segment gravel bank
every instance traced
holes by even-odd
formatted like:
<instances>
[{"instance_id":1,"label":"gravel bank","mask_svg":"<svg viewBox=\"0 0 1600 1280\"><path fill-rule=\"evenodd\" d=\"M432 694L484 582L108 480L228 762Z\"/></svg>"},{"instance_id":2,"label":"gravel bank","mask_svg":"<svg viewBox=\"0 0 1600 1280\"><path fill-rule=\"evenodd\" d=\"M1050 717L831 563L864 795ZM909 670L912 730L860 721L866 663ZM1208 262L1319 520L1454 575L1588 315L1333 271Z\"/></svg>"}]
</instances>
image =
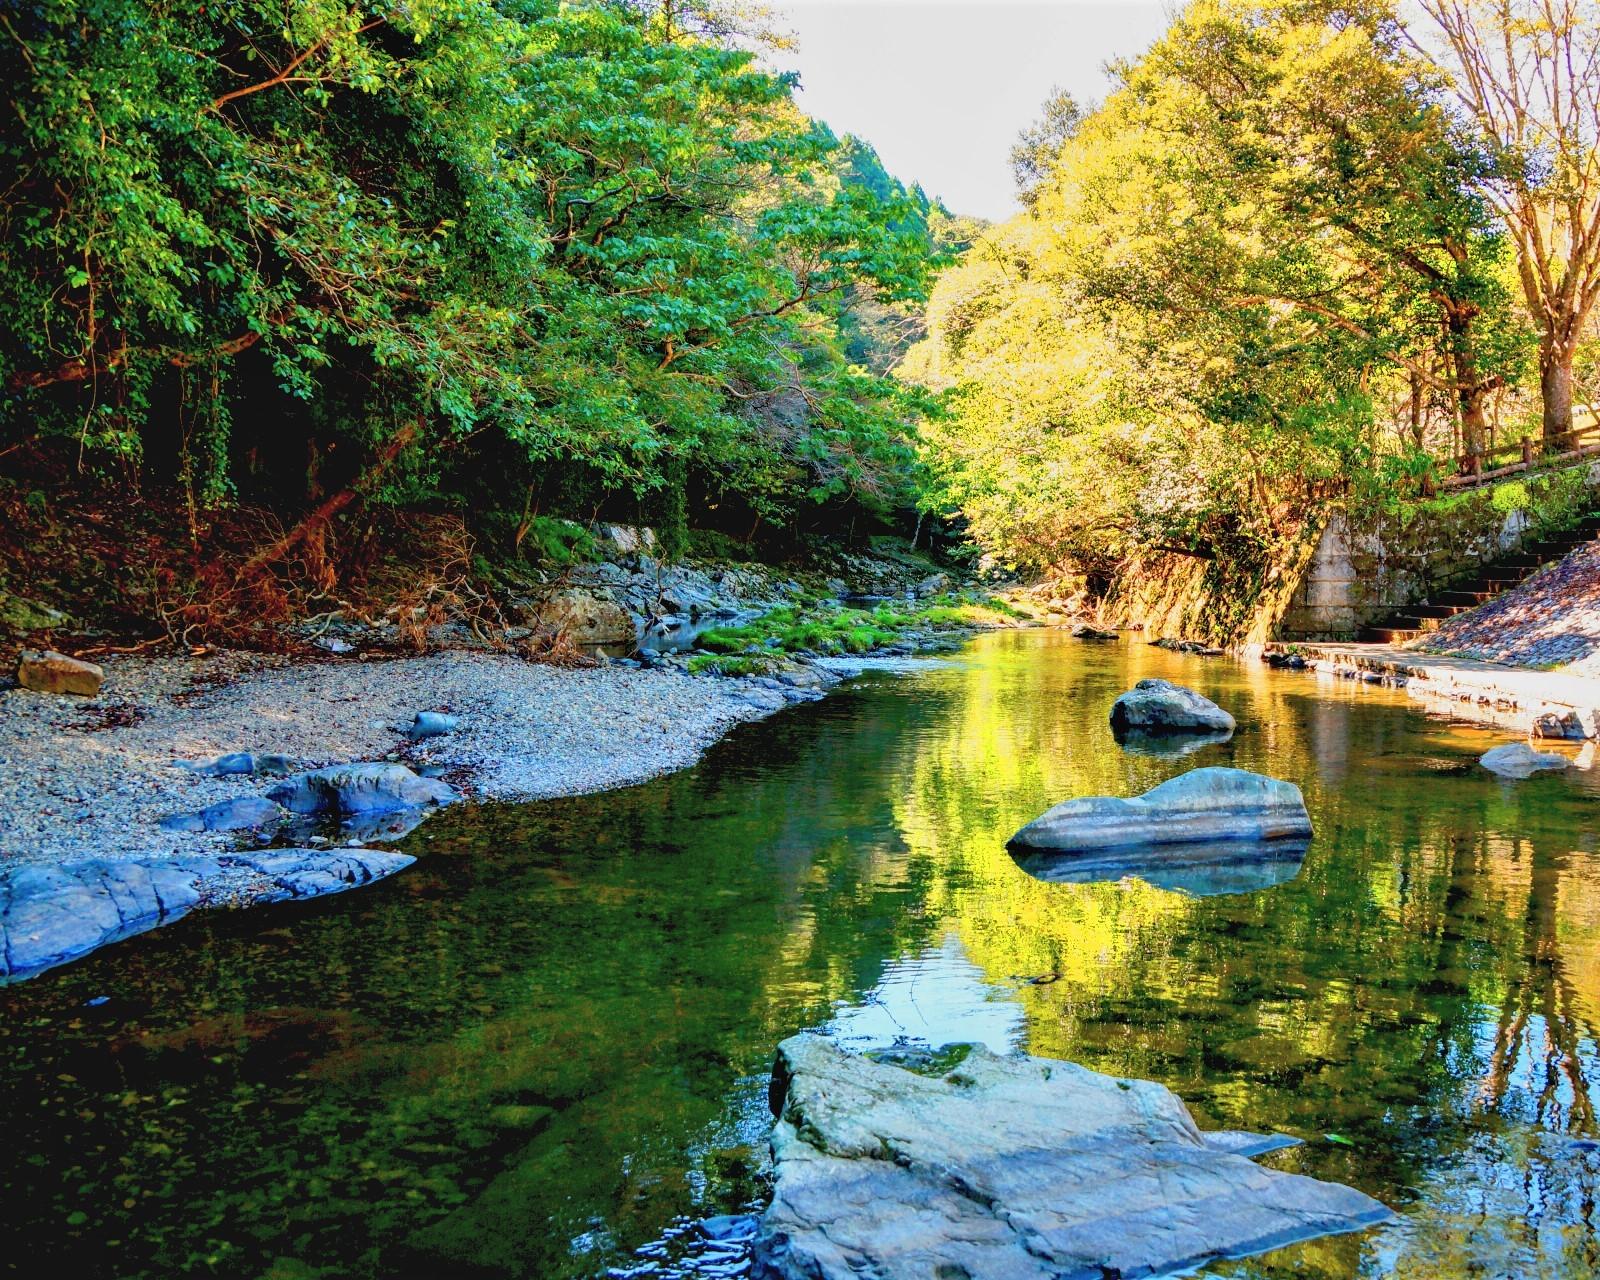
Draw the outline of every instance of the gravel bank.
<instances>
[{"instance_id":1,"label":"gravel bank","mask_svg":"<svg viewBox=\"0 0 1600 1280\"><path fill-rule=\"evenodd\" d=\"M409 764L450 766L449 780L470 797L525 800L625 786L690 765L732 726L781 708L785 697L759 682L690 678L676 672L603 667L565 671L486 653L446 652L416 658L308 663L226 652L203 658L112 658L102 694L93 699L43 695L15 688L0 692L0 871L28 863L213 853L238 847L236 835L164 831L161 819L264 790L260 777L204 777L176 766L236 751L285 753L310 767L397 755ZM396 728L420 710L448 711L462 718L457 732L412 745Z\"/></svg>"}]
</instances>

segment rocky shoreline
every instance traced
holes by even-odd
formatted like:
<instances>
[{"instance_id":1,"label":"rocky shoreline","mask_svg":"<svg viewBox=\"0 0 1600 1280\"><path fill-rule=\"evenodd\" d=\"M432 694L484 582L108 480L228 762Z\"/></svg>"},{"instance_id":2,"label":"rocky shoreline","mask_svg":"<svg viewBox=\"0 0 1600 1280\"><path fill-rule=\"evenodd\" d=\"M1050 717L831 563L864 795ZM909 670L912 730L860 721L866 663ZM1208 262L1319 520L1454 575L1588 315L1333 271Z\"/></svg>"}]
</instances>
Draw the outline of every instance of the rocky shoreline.
<instances>
[{"instance_id":1,"label":"rocky shoreline","mask_svg":"<svg viewBox=\"0 0 1600 1280\"><path fill-rule=\"evenodd\" d=\"M323 823L324 836L278 823L293 816L268 799L274 774L363 761L397 765L467 800L520 802L620 788L690 766L734 726L818 697L866 664L907 665L906 651L933 639L911 636L886 656L792 661L776 676L692 676L681 655L570 668L533 664L507 654L459 649L408 658L298 660L224 650L197 657L109 657L104 688L94 697L63 697L18 687L0 691L0 981L23 977L200 908L249 906L356 887L398 870L411 859L365 848L406 834L425 812L396 805L373 820ZM440 713L449 729L416 736L418 713ZM283 859L260 855L299 854L287 876Z\"/></svg>"}]
</instances>

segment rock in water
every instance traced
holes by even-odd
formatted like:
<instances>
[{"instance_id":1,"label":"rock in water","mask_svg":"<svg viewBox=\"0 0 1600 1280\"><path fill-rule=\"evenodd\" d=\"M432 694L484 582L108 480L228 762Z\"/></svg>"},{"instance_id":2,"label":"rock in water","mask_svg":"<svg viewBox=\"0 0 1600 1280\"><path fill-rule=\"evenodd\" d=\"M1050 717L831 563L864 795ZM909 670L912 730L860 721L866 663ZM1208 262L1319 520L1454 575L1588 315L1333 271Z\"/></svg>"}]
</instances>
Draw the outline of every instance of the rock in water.
<instances>
[{"instance_id":1,"label":"rock in water","mask_svg":"<svg viewBox=\"0 0 1600 1280\"><path fill-rule=\"evenodd\" d=\"M1311 822L1298 786L1231 767L1198 768L1161 784L1136 798L1084 797L1066 801L1020 829L1009 842L1010 847L1080 853L1142 845L1194 844L1212 841L1306 841L1312 834Z\"/></svg>"},{"instance_id":2,"label":"rock in water","mask_svg":"<svg viewBox=\"0 0 1600 1280\"><path fill-rule=\"evenodd\" d=\"M388 763L360 763L331 766L291 778L269 790L267 797L295 813L333 813L349 816L452 803L459 798L456 792L441 780L420 777L403 765Z\"/></svg>"},{"instance_id":3,"label":"rock in water","mask_svg":"<svg viewBox=\"0 0 1600 1280\"><path fill-rule=\"evenodd\" d=\"M1555 753L1537 752L1525 743L1514 743L1491 749L1480 756L1479 763L1488 770L1505 777L1516 779L1524 779L1541 770L1569 768L1571 762L1565 757Z\"/></svg>"},{"instance_id":4,"label":"rock in water","mask_svg":"<svg viewBox=\"0 0 1600 1280\"><path fill-rule=\"evenodd\" d=\"M1074 638L1095 641L1115 641L1120 638L1115 631L1104 630L1087 623L1078 623L1071 628L1070 635Z\"/></svg>"},{"instance_id":5,"label":"rock in water","mask_svg":"<svg viewBox=\"0 0 1600 1280\"><path fill-rule=\"evenodd\" d=\"M1234 718L1210 700L1191 690L1160 679L1146 679L1138 682L1134 688L1117 699L1111 710L1110 721L1114 733L1121 734L1131 730L1150 732L1200 732L1231 731L1236 727Z\"/></svg>"},{"instance_id":6,"label":"rock in water","mask_svg":"<svg viewBox=\"0 0 1600 1280\"><path fill-rule=\"evenodd\" d=\"M254 902L269 902L323 896L361 886L386 877L412 864L416 858L404 854L360 848L338 848L323 850L302 848L268 850L225 859L227 865L252 870L268 878L272 887L252 894Z\"/></svg>"},{"instance_id":7,"label":"rock in water","mask_svg":"<svg viewBox=\"0 0 1600 1280\"><path fill-rule=\"evenodd\" d=\"M104 945L181 917L198 903L200 877L216 873L219 864L205 857L134 862L87 861L53 866L24 865L0 875L0 981L18 980L79 957Z\"/></svg>"},{"instance_id":8,"label":"rock in water","mask_svg":"<svg viewBox=\"0 0 1600 1280\"><path fill-rule=\"evenodd\" d=\"M917 1280L954 1276L986 1280L1053 1280L1156 1275L1387 1221L1393 1216L1383 1204L1351 1188L1259 1167L1237 1152L1264 1148L1239 1134L1202 1135L1177 1096L1156 1083L1105 1076L1067 1062L1022 1056L1002 1058L979 1048L933 1077L845 1053L819 1037L800 1035L781 1044L773 1078L775 1192L755 1244L756 1274L788 1280Z\"/></svg>"},{"instance_id":9,"label":"rock in water","mask_svg":"<svg viewBox=\"0 0 1600 1280\"><path fill-rule=\"evenodd\" d=\"M52 650L24 650L20 655L17 672L18 683L24 688L41 692L92 697L99 693L104 677L104 670L98 665L76 659Z\"/></svg>"}]
</instances>

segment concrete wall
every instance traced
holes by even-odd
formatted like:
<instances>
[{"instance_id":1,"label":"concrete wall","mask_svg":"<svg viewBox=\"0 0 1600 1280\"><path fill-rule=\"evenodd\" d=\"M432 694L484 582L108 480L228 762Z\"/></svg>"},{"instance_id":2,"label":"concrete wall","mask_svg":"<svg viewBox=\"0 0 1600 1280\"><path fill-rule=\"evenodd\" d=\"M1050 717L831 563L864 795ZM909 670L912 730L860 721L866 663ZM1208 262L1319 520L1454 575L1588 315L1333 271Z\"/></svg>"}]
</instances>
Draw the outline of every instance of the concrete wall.
<instances>
[{"instance_id":1,"label":"concrete wall","mask_svg":"<svg viewBox=\"0 0 1600 1280\"><path fill-rule=\"evenodd\" d=\"M1277 633L1285 640L1328 640L1353 638L1359 629L1427 597L1429 593L1520 547L1531 526L1527 512L1518 510L1503 515L1474 513L1409 531L1389 521L1355 530L1344 511L1335 511L1324 528L1314 552L1280 622Z\"/></svg>"}]
</instances>

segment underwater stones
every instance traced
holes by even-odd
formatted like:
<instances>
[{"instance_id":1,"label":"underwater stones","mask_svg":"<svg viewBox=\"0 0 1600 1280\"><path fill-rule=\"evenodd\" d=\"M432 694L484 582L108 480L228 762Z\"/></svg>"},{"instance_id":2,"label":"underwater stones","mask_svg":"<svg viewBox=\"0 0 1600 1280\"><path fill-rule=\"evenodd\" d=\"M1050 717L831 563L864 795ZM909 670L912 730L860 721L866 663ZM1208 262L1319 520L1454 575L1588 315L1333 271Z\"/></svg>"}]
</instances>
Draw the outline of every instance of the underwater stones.
<instances>
[{"instance_id":1,"label":"underwater stones","mask_svg":"<svg viewBox=\"0 0 1600 1280\"><path fill-rule=\"evenodd\" d=\"M0 981L18 980L79 957L104 945L179 918L199 903L201 878L218 870L218 863L206 857L144 861L85 861L52 866L26 865L0 873Z\"/></svg>"},{"instance_id":2,"label":"underwater stones","mask_svg":"<svg viewBox=\"0 0 1600 1280\"><path fill-rule=\"evenodd\" d=\"M440 780L420 777L407 767L398 764L374 762L330 766L288 779L269 791L267 797L297 814L325 813L352 816L451 803L459 798L453 789Z\"/></svg>"},{"instance_id":3,"label":"underwater stones","mask_svg":"<svg viewBox=\"0 0 1600 1280\"><path fill-rule=\"evenodd\" d=\"M1000 1057L978 1047L926 1075L847 1053L818 1037L802 1034L780 1044L773 1076L775 1191L755 1242L756 1274L791 1280L917 1280L946 1275L1002 1280L1159 1274L1384 1222L1393 1216L1384 1205L1352 1188L1259 1167L1243 1155L1279 1145L1254 1135L1201 1133L1176 1095L1154 1082L1119 1079L1061 1061L1024 1056Z\"/></svg>"},{"instance_id":4,"label":"underwater stones","mask_svg":"<svg viewBox=\"0 0 1600 1280\"><path fill-rule=\"evenodd\" d=\"M1551 769L1564 769L1570 767L1570 762L1566 757L1553 753L1537 752L1525 743L1514 743L1491 749L1480 756L1479 763L1485 768L1501 776L1513 779L1524 779L1539 771Z\"/></svg>"},{"instance_id":5,"label":"underwater stones","mask_svg":"<svg viewBox=\"0 0 1600 1280\"><path fill-rule=\"evenodd\" d=\"M104 679L104 670L98 665L73 658L52 650L23 650L19 658L16 676L18 683L24 688L40 692L92 697L98 694Z\"/></svg>"},{"instance_id":6,"label":"underwater stones","mask_svg":"<svg viewBox=\"0 0 1600 1280\"><path fill-rule=\"evenodd\" d=\"M1234 717L1205 697L1189 689L1161 679L1143 679L1116 700L1109 716L1114 734L1120 735L1136 730L1148 733L1232 732L1235 727Z\"/></svg>"},{"instance_id":7,"label":"underwater stones","mask_svg":"<svg viewBox=\"0 0 1600 1280\"><path fill-rule=\"evenodd\" d=\"M1101 796L1076 798L1062 803L1020 829L1010 840L1009 847L1078 854L1140 846L1200 844L1215 841L1243 842L1308 841L1313 831L1300 789L1294 784L1233 768L1209 767L1190 771L1131 799Z\"/></svg>"}]
</instances>

